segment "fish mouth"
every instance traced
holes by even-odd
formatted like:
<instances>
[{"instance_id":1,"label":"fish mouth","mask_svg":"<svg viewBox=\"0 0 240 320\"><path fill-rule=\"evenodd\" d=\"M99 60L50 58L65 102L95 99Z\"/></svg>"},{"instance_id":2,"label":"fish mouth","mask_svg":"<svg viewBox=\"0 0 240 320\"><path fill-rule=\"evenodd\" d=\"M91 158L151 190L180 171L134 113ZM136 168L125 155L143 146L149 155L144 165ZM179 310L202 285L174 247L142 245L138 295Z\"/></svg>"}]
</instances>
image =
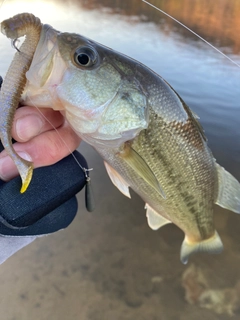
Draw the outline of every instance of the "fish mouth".
<instances>
[{"instance_id":1,"label":"fish mouth","mask_svg":"<svg viewBox=\"0 0 240 320\"><path fill-rule=\"evenodd\" d=\"M57 36L59 32L51 27L50 25L44 24L41 32L40 39L38 44L29 70L26 74L27 79L33 84L37 86L43 87L50 75L53 67L53 60L58 48L57 45Z\"/></svg>"},{"instance_id":2,"label":"fish mouth","mask_svg":"<svg viewBox=\"0 0 240 320\"><path fill-rule=\"evenodd\" d=\"M63 75L67 68L66 63L62 59L59 53L57 37L60 32L56 30L46 23L42 27L40 38L31 64L29 69L26 73L27 82L23 93L21 97L21 102L31 106L36 105L40 107L54 106L54 110L61 110L64 108L57 97L56 88L61 82Z\"/></svg>"}]
</instances>

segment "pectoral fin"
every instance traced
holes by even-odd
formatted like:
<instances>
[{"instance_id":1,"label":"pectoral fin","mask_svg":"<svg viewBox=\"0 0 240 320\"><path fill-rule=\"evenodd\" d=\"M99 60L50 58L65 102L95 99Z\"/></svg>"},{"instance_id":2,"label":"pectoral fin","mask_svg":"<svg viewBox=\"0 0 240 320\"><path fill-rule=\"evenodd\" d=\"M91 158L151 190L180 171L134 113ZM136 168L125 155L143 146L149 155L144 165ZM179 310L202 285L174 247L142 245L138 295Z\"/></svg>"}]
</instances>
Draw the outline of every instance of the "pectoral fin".
<instances>
[{"instance_id":1,"label":"pectoral fin","mask_svg":"<svg viewBox=\"0 0 240 320\"><path fill-rule=\"evenodd\" d=\"M217 232L215 230L215 233L211 238L204 240L200 242L193 242L189 240L187 236L185 236L185 238L182 244L180 256L182 263L185 264L188 262L189 256L195 253L200 252L204 252L212 254L216 254L221 253L223 249L223 245L221 240Z\"/></svg>"},{"instance_id":2,"label":"pectoral fin","mask_svg":"<svg viewBox=\"0 0 240 320\"><path fill-rule=\"evenodd\" d=\"M108 174L112 182L119 190L121 192L127 197L131 198L131 196L129 190L129 186L117 171L111 167L108 163L104 161L104 164Z\"/></svg>"},{"instance_id":3,"label":"pectoral fin","mask_svg":"<svg viewBox=\"0 0 240 320\"><path fill-rule=\"evenodd\" d=\"M231 174L218 164L216 162L216 166L218 174L218 192L217 197L215 201L215 203L222 207L232 211L236 213L240 213L240 184Z\"/></svg>"},{"instance_id":4,"label":"pectoral fin","mask_svg":"<svg viewBox=\"0 0 240 320\"><path fill-rule=\"evenodd\" d=\"M146 210L146 215L149 227L154 230L157 230L163 226L167 224L171 223L171 221L165 218L159 214L146 203L145 208L147 211Z\"/></svg>"},{"instance_id":5,"label":"pectoral fin","mask_svg":"<svg viewBox=\"0 0 240 320\"><path fill-rule=\"evenodd\" d=\"M126 161L129 166L143 179L152 187L159 193L161 194L164 199L166 198L165 194L153 172L143 158L134 150L128 145L126 145L124 149L120 154L119 152L119 156Z\"/></svg>"}]
</instances>

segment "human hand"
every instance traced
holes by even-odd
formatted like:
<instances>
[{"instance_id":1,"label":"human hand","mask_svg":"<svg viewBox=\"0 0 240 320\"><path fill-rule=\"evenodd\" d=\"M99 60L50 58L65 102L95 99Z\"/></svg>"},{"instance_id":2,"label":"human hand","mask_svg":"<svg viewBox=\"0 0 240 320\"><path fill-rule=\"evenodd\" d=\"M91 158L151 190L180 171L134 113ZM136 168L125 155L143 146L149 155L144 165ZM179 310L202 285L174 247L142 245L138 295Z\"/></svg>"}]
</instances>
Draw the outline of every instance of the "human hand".
<instances>
[{"instance_id":1,"label":"human hand","mask_svg":"<svg viewBox=\"0 0 240 320\"><path fill-rule=\"evenodd\" d=\"M20 156L33 162L35 168L50 165L55 163L62 159L77 148L81 140L68 124L60 112L55 111L51 109L47 109L43 108L38 110L36 107L23 106L16 111L12 129L12 138L17 141L14 145L14 148ZM9 156L7 156L6 151L0 152L0 179L6 181L10 180L18 175L17 168Z\"/></svg>"},{"instance_id":2,"label":"human hand","mask_svg":"<svg viewBox=\"0 0 240 320\"><path fill-rule=\"evenodd\" d=\"M74 157L71 156L65 157L79 145L80 139L67 124L61 114L50 109L39 110L28 106L19 108L16 112L12 130L12 137L17 141L14 145L15 149L20 155L33 161L35 167L43 167L36 170L32 181L26 193L22 194L18 192L21 181L20 177L12 179L19 174L13 162L6 154L0 142L0 175L0 200L1 204L0 217L0 264L20 249L33 241L40 235L45 235L67 227L71 223L77 212L77 205L76 194L86 185L86 172L81 169L87 167L86 161L77 150L74 153ZM0 76L0 88L3 79ZM4 182L1 180L12 180L8 182ZM86 201L87 210L89 209Z\"/></svg>"}]
</instances>

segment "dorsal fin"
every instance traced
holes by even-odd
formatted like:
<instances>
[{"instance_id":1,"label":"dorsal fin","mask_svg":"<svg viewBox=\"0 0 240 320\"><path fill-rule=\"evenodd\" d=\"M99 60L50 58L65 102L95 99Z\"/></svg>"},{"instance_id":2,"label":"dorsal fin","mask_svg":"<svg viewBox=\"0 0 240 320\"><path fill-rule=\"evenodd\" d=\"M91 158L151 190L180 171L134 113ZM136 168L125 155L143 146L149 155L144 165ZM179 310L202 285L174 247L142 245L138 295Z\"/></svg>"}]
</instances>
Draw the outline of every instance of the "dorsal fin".
<instances>
[{"instance_id":1,"label":"dorsal fin","mask_svg":"<svg viewBox=\"0 0 240 320\"><path fill-rule=\"evenodd\" d=\"M215 203L222 207L232 211L236 213L240 213L240 184L231 174L218 164L216 162L216 166L218 175L218 190L217 197L215 201Z\"/></svg>"}]
</instances>

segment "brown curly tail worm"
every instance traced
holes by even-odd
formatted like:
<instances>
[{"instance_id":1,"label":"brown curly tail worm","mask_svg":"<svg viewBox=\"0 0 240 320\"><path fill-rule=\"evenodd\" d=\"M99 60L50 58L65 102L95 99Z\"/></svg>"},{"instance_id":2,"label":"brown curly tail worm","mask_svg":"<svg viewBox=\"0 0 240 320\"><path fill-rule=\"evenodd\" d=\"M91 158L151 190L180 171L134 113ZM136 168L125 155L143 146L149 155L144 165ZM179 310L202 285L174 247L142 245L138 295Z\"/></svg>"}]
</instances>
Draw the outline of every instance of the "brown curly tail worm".
<instances>
[{"instance_id":1,"label":"brown curly tail worm","mask_svg":"<svg viewBox=\"0 0 240 320\"><path fill-rule=\"evenodd\" d=\"M11 131L14 115L26 82L26 77L25 75L29 68L40 37L42 26L40 19L29 13L22 13L4 21L1 24L1 32L11 39L16 39L22 36L26 36L26 38L19 50L15 55L13 60L8 70L3 82L0 94L0 137L3 145L8 154L13 160L16 165L22 180L22 187L20 192L22 193L27 189L32 177L33 167L33 163L23 159L16 153L12 146L11 137Z\"/></svg>"}]
</instances>

